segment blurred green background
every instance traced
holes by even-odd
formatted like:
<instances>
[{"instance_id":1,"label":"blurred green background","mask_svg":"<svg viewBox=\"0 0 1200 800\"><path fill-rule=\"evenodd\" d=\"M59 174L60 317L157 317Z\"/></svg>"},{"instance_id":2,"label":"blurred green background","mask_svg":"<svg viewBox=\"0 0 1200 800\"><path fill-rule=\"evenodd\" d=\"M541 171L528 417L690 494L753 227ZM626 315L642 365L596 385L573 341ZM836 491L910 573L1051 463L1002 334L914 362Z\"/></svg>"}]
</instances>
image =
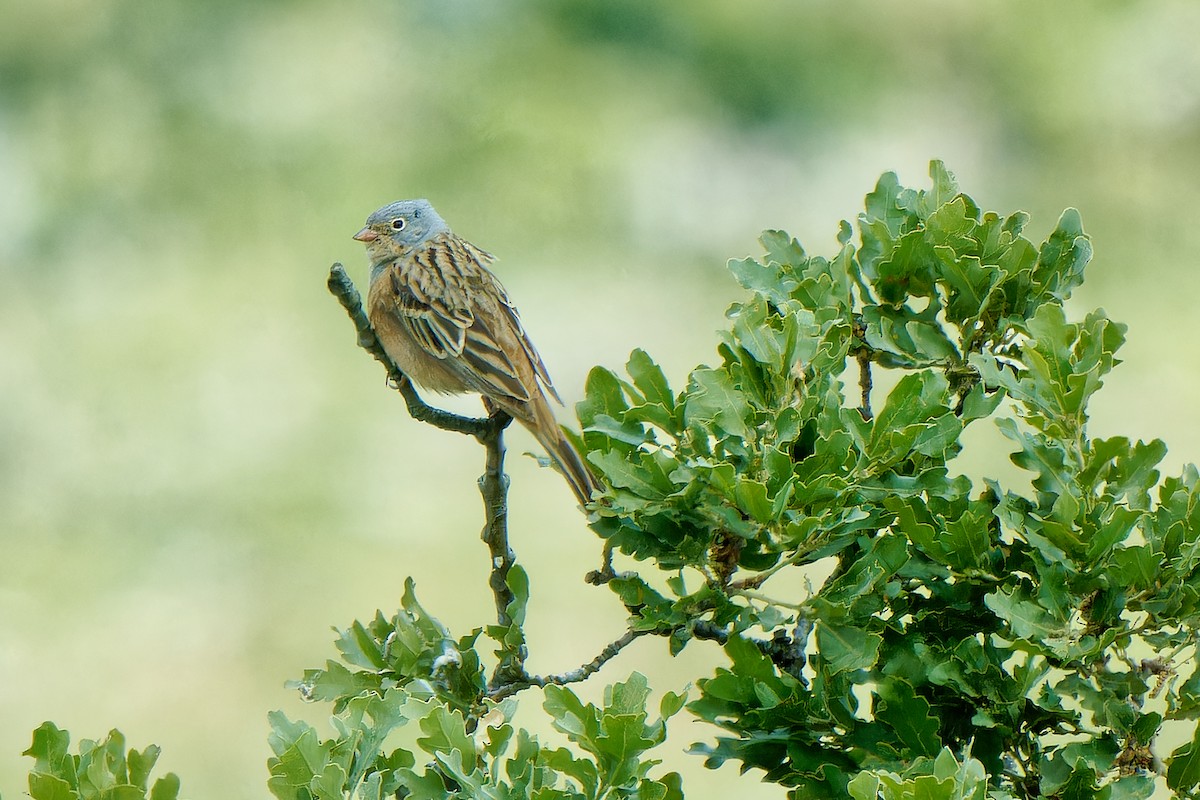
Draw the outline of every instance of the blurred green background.
<instances>
[{"instance_id":1,"label":"blurred green background","mask_svg":"<svg viewBox=\"0 0 1200 800\"><path fill-rule=\"evenodd\" d=\"M984 208L1030 211L1039 241L1068 204L1080 208L1098 251L1073 310L1102 306L1131 327L1125 360L1095 404L1092 434L1166 439L1170 471L1200 455L1196 418L1200 227L1200 6L1194 2L832 2L568 0L353 0L349 2L6 0L0 2L0 751L0 795L22 795L30 730L46 718L90 738L120 726L136 747L155 740L191 798L265 798L266 712L277 707L321 725L328 707L305 707L281 684L332 655L330 627L396 607L405 575L414 575L422 602L460 633L489 619L474 443L412 423L323 285L330 262L342 260L362 282L366 258L351 237L371 210L397 198L428 196L457 231L499 256L498 269L569 405L592 364L619 367L635 345L651 351L675 383L712 354L725 305L739 297L724 260L757 252L761 228L786 228L814 252L832 254L837 220L854 215L882 170L924 187L928 159L942 158ZM532 574L531 669L545 673L576 667L622 631L622 611L608 593L581 584L598 551L558 477L519 455L535 445L523 431L510 436L512 542ZM686 774L691 797L783 797L783 791L726 768L709 775L682 748L712 732L680 715L661 758ZM662 642L641 641L580 691L589 696L638 665L658 690L677 689L718 657L701 643L672 664ZM983 454L980 470L1007 463L1006 450ZM480 408L470 397L447 403L462 412Z\"/></svg>"}]
</instances>

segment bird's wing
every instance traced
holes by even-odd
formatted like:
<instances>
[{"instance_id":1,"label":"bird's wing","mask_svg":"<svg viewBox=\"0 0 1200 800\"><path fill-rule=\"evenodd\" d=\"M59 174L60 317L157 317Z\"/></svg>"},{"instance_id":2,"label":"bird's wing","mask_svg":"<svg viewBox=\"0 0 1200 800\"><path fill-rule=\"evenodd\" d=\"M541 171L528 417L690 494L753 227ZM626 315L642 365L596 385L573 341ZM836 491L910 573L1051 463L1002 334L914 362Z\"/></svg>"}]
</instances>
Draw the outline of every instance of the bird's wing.
<instances>
[{"instance_id":1,"label":"bird's wing","mask_svg":"<svg viewBox=\"0 0 1200 800\"><path fill-rule=\"evenodd\" d=\"M474 322L469 305L461 302L442 280L435 273L422 269L407 268L403 258L389 265L385 278L390 284L394 301L393 310L412 339L426 352L439 359L456 358L463 352L467 328Z\"/></svg>"},{"instance_id":2,"label":"bird's wing","mask_svg":"<svg viewBox=\"0 0 1200 800\"><path fill-rule=\"evenodd\" d=\"M537 379L551 397L561 405L562 401L553 385L543 361L525 331L521 322L516 308L497 279L488 273L494 283L501 310L508 324L514 332L524 355L533 369Z\"/></svg>"},{"instance_id":3,"label":"bird's wing","mask_svg":"<svg viewBox=\"0 0 1200 800\"><path fill-rule=\"evenodd\" d=\"M420 347L458 372L468 386L486 396L528 402L537 392L539 379L557 400L542 361L525 334L515 310L499 282L486 267L492 256L452 234L440 234L423 249L392 264L388 277L396 298L394 309L407 332Z\"/></svg>"}]
</instances>

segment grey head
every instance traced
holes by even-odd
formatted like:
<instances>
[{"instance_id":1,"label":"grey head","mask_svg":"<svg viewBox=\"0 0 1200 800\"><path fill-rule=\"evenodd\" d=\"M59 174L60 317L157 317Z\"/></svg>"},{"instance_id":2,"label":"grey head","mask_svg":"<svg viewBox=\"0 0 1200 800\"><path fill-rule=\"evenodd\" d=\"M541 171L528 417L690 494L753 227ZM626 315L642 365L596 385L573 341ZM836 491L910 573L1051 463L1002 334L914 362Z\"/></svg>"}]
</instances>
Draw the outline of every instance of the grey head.
<instances>
[{"instance_id":1,"label":"grey head","mask_svg":"<svg viewBox=\"0 0 1200 800\"><path fill-rule=\"evenodd\" d=\"M422 199L396 201L375 211L366 219L366 224L353 238L366 244L368 253L373 263L391 259L421 245L439 234L449 232L449 228L427 200Z\"/></svg>"}]
</instances>

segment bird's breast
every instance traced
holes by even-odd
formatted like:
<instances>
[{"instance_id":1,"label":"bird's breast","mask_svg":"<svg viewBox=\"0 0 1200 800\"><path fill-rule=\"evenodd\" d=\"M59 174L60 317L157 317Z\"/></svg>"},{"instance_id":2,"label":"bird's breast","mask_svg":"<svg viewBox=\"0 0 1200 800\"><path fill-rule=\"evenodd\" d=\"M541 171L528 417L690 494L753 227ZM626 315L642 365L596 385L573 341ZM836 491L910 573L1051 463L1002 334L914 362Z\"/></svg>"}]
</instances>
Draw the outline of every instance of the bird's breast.
<instances>
[{"instance_id":1,"label":"bird's breast","mask_svg":"<svg viewBox=\"0 0 1200 800\"><path fill-rule=\"evenodd\" d=\"M397 298L386 272L377 275L373 273L367 303L368 316L377 338L389 356L401 370L420 387L440 393L456 394L474 391L466 385L449 359L439 359L421 347L408 331L398 310Z\"/></svg>"}]
</instances>

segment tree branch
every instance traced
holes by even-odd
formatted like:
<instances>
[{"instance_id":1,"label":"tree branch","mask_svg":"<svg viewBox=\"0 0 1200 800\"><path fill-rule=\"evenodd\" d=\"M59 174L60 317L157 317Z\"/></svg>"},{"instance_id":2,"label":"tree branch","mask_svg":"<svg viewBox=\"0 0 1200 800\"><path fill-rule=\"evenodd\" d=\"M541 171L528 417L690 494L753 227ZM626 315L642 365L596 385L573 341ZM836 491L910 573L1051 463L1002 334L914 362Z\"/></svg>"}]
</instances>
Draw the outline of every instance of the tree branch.
<instances>
[{"instance_id":1,"label":"tree branch","mask_svg":"<svg viewBox=\"0 0 1200 800\"><path fill-rule=\"evenodd\" d=\"M442 429L470 435L482 441L494 429L504 429L512 419L502 412L485 418L474 418L462 416L429 406L420 397L412 383L385 351L378 339L363 307L360 294L340 263L334 263L331 268L327 284L329 290L338 300L353 322L357 333L357 343L383 365L387 371L389 384L403 396L410 414L414 419Z\"/></svg>"},{"instance_id":2,"label":"tree branch","mask_svg":"<svg viewBox=\"0 0 1200 800\"><path fill-rule=\"evenodd\" d=\"M526 676L520 680L498 686L489 693L489 699L497 702L522 690L533 687L544 687L550 685L562 685L583 681L598 671L628 645L641 636L657 632L649 630L627 630L623 635L609 644L591 661L573 670L561 673L542 676Z\"/></svg>"},{"instance_id":3,"label":"tree branch","mask_svg":"<svg viewBox=\"0 0 1200 800\"><path fill-rule=\"evenodd\" d=\"M860 413L865 420L870 420L873 416L870 400L872 385L871 358L873 350L866 342L866 325L861 315L855 313L852 317L852 334L854 338L854 345L851 349L851 353L858 363L859 371L859 384L861 396Z\"/></svg>"},{"instance_id":4,"label":"tree branch","mask_svg":"<svg viewBox=\"0 0 1200 800\"><path fill-rule=\"evenodd\" d=\"M479 487L484 501L485 521L481 536L489 551L491 567L489 582L494 598L498 628L503 629L497 640L500 645L497 663L490 682L493 687L527 679L525 663L528 653L521 624L523 613L518 607L517 598L509 583L509 573L516 563L516 556L509 543L507 524L507 496L510 480L503 470L505 451L503 439L503 427L496 427L480 438L486 449L486 462L484 474L479 478ZM501 414L510 421L507 415L497 409L492 415ZM515 639L511 634L514 630L519 634Z\"/></svg>"},{"instance_id":5,"label":"tree branch","mask_svg":"<svg viewBox=\"0 0 1200 800\"><path fill-rule=\"evenodd\" d=\"M507 492L510 482L508 477L503 471L503 464L506 451L502 437L502 428L485 437L486 457L485 473L479 478L479 486L485 505L485 524L480 537L488 547L492 562L492 571L490 582L495 598L498 624L507 626L513 624L509 608L515 597L507 581L508 573L515 562L515 554L508 543L507 520Z\"/></svg>"},{"instance_id":6,"label":"tree branch","mask_svg":"<svg viewBox=\"0 0 1200 800\"><path fill-rule=\"evenodd\" d=\"M488 692L488 699L497 702L526 689L534 687L543 688L550 685L563 685L585 681L636 639L646 635L669 636L685 627L695 639L713 641L724 646L731 634L728 629L705 620L694 620L679 625L661 629L630 629L608 645L592 660L570 671L542 676L523 674L506 682L498 683L494 681ZM800 673L805 663L804 644L812 626L806 619L796 625L794 638L777 631L774 639L767 641L744 636L782 670L787 671L804 681Z\"/></svg>"},{"instance_id":7,"label":"tree branch","mask_svg":"<svg viewBox=\"0 0 1200 800\"><path fill-rule=\"evenodd\" d=\"M870 353L865 349L858 352L856 356L859 367L859 381L861 392L861 401L860 410L864 418L870 420L873 415L871 408L870 399L872 384L872 378L870 358Z\"/></svg>"},{"instance_id":8,"label":"tree branch","mask_svg":"<svg viewBox=\"0 0 1200 800\"><path fill-rule=\"evenodd\" d=\"M327 286L350 317L356 329L358 344L386 368L390 385L402 394L412 418L442 429L474 436L486 449L485 471L478 481L485 508L485 523L481 536L489 551L491 568L489 584L494 596L498 626L509 629L515 627L512 612L516 598L509 584L509 573L517 560L508 542L507 521L507 494L509 481L503 470L504 454L503 431L512 421L511 415L489 405L490 415L485 418L464 417L429 406L420 397L412 383L382 347L363 307L360 294L340 263L331 266ZM524 662L527 654L523 639L518 646L502 642L500 656L493 682L520 680L525 677Z\"/></svg>"}]
</instances>

